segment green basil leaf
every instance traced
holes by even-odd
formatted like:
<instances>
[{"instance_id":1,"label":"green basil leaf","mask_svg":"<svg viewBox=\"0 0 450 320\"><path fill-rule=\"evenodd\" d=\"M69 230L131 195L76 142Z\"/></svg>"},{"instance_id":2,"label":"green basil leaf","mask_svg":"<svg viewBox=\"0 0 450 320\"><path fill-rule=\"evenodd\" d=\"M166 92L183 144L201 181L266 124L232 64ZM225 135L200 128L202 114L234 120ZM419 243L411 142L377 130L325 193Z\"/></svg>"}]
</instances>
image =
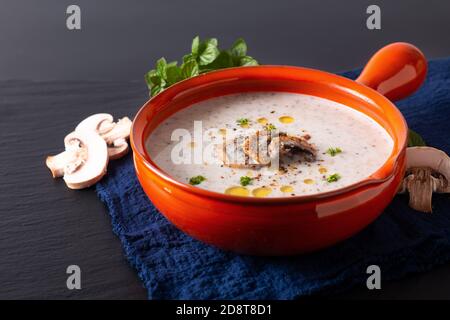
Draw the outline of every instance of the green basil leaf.
<instances>
[{"instance_id":1,"label":"green basil leaf","mask_svg":"<svg viewBox=\"0 0 450 320\"><path fill-rule=\"evenodd\" d=\"M198 63L201 65L206 65L211 63L217 58L220 53L220 52L216 45L215 45L210 42L208 44L207 42L205 49L199 54L198 59Z\"/></svg>"},{"instance_id":2,"label":"green basil leaf","mask_svg":"<svg viewBox=\"0 0 450 320\"><path fill-rule=\"evenodd\" d=\"M199 36L197 36L193 39L191 47L191 51L192 55L197 56L199 51L200 41Z\"/></svg>"},{"instance_id":3,"label":"green basil leaf","mask_svg":"<svg viewBox=\"0 0 450 320\"><path fill-rule=\"evenodd\" d=\"M167 65L166 70L167 82L169 86L178 82L182 80L181 68L176 65L176 62L175 64Z\"/></svg>"},{"instance_id":4,"label":"green basil leaf","mask_svg":"<svg viewBox=\"0 0 450 320\"><path fill-rule=\"evenodd\" d=\"M231 49L231 53L233 56L240 57L246 56L247 50L247 46L245 42L242 38L240 38L232 45Z\"/></svg>"},{"instance_id":5,"label":"green basil leaf","mask_svg":"<svg viewBox=\"0 0 450 320\"><path fill-rule=\"evenodd\" d=\"M421 146L426 146L426 144L423 138L416 132L410 129L409 128L408 137L408 147Z\"/></svg>"},{"instance_id":6,"label":"green basil leaf","mask_svg":"<svg viewBox=\"0 0 450 320\"><path fill-rule=\"evenodd\" d=\"M167 63L165 59L166 58L161 58L157 61L156 66L156 70L160 77L162 78L166 78L165 70L166 68Z\"/></svg>"},{"instance_id":7,"label":"green basil leaf","mask_svg":"<svg viewBox=\"0 0 450 320\"><path fill-rule=\"evenodd\" d=\"M186 63L188 61L194 59L192 60L196 60L196 57L192 54L187 54L183 56L183 63Z\"/></svg>"},{"instance_id":8,"label":"green basil leaf","mask_svg":"<svg viewBox=\"0 0 450 320\"><path fill-rule=\"evenodd\" d=\"M215 70L237 66L243 66L258 65L258 62L253 58L246 55L247 49L247 45L243 39L238 39L229 50L220 50L218 47L218 41L214 38L207 39L202 42L197 35L193 40L191 46L191 52L183 56L183 64L178 67L176 61L168 63L164 58L159 59L154 70L150 70L144 77L152 97L172 85L182 80L198 75L198 74Z\"/></svg>"},{"instance_id":9,"label":"green basil leaf","mask_svg":"<svg viewBox=\"0 0 450 320\"><path fill-rule=\"evenodd\" d=\"M166 64L166 69L170 67L177 66L178 62L176 61L171 61L171 62Z\"/></svg>"},{"instance_id":10,"label":"green basil leaf","mask_svg":"<svg viewBox=\"0 0 450 320\"><path fill-rule=\"evenodd\" d=\"M249 56L245 56L240 58L239 63L240 66L255 66L259 65L257 61L253 58Z\"/></svg>"},{"instance_id":11,"label":"green basil leaf","mask_svg":"<svg viewBox=\"0 0 450 320\"><path fill-rule=\"evenodd\" d=\"M149 72L145 74L145 80L148 86L148 88L150 88L152 84L156 84L160 83L160 78L156 70L150 70Z\"/></svg>"},{"instance_id":12,"label":"green basil leaf","mask_svg":"<svg viewBox=\"0 0 450 320\"><path fill-rule=\"evenodd\" d=\"M155 85L151 87L151 88L150 94L152 97L163 91L165 89L160 85Z\"/></svg>"},{"instance_id":13,"label":"green basil leaf","mask_svg":"<svg viewBox=\"0 0 450 320\"><path fill-rule=\"evenodd\" d=\"M213 38L211 38L203 41L199 41L199 45L198 47L197 54L193 56L197 57L196 58L200 56L205 50L208 46L216 47L217 49L218 44L217 39Z\"/></svg>"},{"instance_id":14,"label":"green basil leaf","mask_svg":"<svg viewBox=\"0 0 450 320\"><path fill-rule=\"evenodd\" d=\"M221 51L216 59L211 63L205 66L201 66L200 69L201 72L205 72L212 71L218 69L233 67L234 65L233 60L231 54L227 51Z\"/></svg>"},{"instance_id":15,"label":"green basil leaf","mask_svg":"<svg viewBox=\"0 0 450 320\"><path fill-rule=\"evenodd\" d=\"M205 48L207 46L212 46L217 48L218 46L218 40L215 38L209 38L204 41Z\"/></svg>"},{"instance_id":16,"label":"green basil leaf","mask_svg":"<svg viewBox=\"0 0 450 320\"><path fill-rule=\"evenodd\" d=\"M150 90L153 84L152 83L150 79L147 75L148 73L144 76L146 84L148 89Z\"/></svg>"},{"instance_id":17,"label":"green basil leaf","mask_svg":"<svg viewBox=\"0 0 450 320\"><path fill-rule=\"evenodd\" d=\"M199 68L197 62L194 60L192 59L182 64L184 65L181 66L181 74L183 79L186 79L195 76L199 74Z\"/></svg>"}]
</instances>

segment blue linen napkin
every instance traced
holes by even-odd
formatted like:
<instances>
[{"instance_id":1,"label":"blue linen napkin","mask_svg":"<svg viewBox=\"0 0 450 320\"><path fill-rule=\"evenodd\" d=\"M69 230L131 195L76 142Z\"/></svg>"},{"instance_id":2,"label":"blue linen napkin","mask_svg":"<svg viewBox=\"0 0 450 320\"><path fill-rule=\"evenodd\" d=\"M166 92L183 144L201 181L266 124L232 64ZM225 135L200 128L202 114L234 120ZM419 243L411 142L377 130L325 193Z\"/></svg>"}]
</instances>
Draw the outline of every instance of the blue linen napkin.
<instances>
[{"instance_id":1,"label":"blue linen napkin","mask_svg":"<svg viewBox=\"0 0 450 320\"><path fill-rule=\"evenodd\" d=\"M398 195L379 218L357 235L337 245L319 252L291 257L272 258L246 256L223 251L195 240L178 230L159 213L145 195L136 179L131 156L110 163L109 174L95 187L98 195L108 208L112 221L113 230L120 239L129 262L136 269L146 288L150 299L291 299L313 294L331 294L340 292L358 284L365 283L367 278L366 269L371 263L380 266L383 280L397 279L413 273L423 272L450 260L450 197L446 195L433 195L434 212L430 214L419 213L409 208L407 195ZM427 80L420 90L412 96L397 103L411 128L420 133L428 144L450 153L450 58L430 61ZM360 70L343 73L347 77L355 79Z\"/></svg>"}]
</instances>

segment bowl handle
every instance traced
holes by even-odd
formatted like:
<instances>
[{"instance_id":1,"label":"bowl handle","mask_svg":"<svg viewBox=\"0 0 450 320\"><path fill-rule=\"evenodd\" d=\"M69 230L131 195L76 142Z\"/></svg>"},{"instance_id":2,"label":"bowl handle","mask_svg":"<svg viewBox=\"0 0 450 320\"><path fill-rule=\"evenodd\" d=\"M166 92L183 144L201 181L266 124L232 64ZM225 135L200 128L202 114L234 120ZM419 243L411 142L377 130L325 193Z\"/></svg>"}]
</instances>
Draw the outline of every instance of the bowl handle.
<instances>
[{"instance_id":1,"label":"bowl handle","mask_svg":"<svg viewBox=\"0 0 450 320\"><path fill-rule=\"evenodd\" d=\"M399 100L411 94L417 90L424 81L427 71L427 62L423 53L418 48L408 43L398 42L387 45L374 54L365 67L356 81L372 88L385 96L392 101Z\"/></svg>"}]
</instances>

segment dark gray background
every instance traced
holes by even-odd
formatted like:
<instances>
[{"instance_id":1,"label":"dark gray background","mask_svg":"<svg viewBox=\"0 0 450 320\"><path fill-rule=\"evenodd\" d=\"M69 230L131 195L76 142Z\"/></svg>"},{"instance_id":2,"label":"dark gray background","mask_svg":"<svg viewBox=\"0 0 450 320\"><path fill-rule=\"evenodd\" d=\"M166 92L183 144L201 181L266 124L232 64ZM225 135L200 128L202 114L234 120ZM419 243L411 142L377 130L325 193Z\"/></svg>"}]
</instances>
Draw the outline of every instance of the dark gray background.
<instances>
[{"instance_id":1,"label":"dark gray background","mask_svg":"<svg viewBox=\"0 0 450 320\"><path fill-rule=\"evenodd\" d=\"M247 40L251 54L264 64L286 64L307 66L333 71L338 71L360 66L381 46L394 41L408 41L417 45L431 58L450 55L448 36L450 29L450 2L443 0L366 1L234 0L224 1L202 0L174 0L128 1L123 0L49 1L0 0L0 131L3 141L0 145L0 298L146 298L145 292L132 268L124 260L120 244L111 231L110 220L104 207L92 189L77 191L68 190L61 181L53 181L44 165L45 156L60 151L64 135L84 117L94 112L110 112L117 116L133 116L147 96L143 75L161 55L176 60L189 49L191 40L195 35L219 37L221 43L228 47L239 35ZM381 291L373 292L360 287L340 297L357 298L450 298L450 264L426 273L391 283L383 282ZM72 3L80 5L82 12L82 31L67 31L65 24L65 8ZM382 31L370 31L365 28L366 9L369 4L379 4L382 10ZM67 291L65 269L70 264L78 264L82 268L83 290Z\"/></svg>"},{"instance_id":2,"label":"dark gray background","mask_svg":"<svg viewBox=\"0 0 450 320\"><path fill-rule=\"evenodd\" d=\"M152 67L157 58L164 56L170 59L179 59L189 49L191 39L196 35L217 37L223 45L228 46L240 35L247 40L252 55L265 64L284 64L308 66L331 71L344 70L362 65L373 52L385 44L395 41L409 41L422 48L429 58L450 55L450 42L447 35L450 30L450 2L445 0L413 0L379 1L353 0L338 1L332 0L278 0L274 1L256 0L151 0L147 1L127 0L79 0L75 1L57 0L0 0L0 79L22 79L45 80L61 79L102 80L141 80L145 71ZM368 31L365 26L367 5L376 3L382 8L382 31ZM82 9L82 31L68 31L65 24L67 5L77 3Z\"/></svg>"}]
</instances>

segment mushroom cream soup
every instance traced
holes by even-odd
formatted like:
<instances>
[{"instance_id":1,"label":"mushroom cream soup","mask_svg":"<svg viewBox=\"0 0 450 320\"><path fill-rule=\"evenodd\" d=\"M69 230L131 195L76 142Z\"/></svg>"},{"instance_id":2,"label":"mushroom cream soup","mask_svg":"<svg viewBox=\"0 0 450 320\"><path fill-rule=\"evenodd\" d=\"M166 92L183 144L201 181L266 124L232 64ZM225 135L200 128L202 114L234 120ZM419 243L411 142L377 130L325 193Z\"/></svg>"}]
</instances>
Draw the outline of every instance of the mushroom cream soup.
<instances>
[{"instance_id":1,"label":"mushroom cream soup","mask_svg":"<svg viewBox=\"0 0 450 320\"><path fill-rule=\"evenodd\" d=\"M363 180L379 169L389 157L393 147L393 141L386 131L372 119L360 112L341 104L314 96L293 93L271 92L256 92L222 96L197 103L174 114L160 124L150 135L146 143L147 151L157 166L176 180L212 191L234 195L254 197L287 197L320 193L344 187Z\"/></svg>"}]
</instances>

